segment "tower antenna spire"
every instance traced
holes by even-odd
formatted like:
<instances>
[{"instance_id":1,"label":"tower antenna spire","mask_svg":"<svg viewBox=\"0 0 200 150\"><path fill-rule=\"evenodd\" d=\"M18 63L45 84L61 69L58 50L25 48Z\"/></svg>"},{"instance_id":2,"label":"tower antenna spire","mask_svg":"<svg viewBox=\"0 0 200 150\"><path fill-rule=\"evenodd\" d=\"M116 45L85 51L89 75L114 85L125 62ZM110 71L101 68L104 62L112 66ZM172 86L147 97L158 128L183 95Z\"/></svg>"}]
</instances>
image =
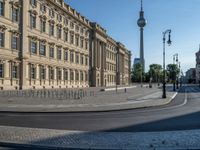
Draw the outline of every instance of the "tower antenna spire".
<instances>
[{"instance_id":1,"label":"tower antenna spire","mask_svg":"<svg viewBox=\"0 0 200 150\"><path fill-rule=\"evenodd\" d=\"M143 11L143 0L141 0L141 11Z\"/></svg>"}]
</instances>

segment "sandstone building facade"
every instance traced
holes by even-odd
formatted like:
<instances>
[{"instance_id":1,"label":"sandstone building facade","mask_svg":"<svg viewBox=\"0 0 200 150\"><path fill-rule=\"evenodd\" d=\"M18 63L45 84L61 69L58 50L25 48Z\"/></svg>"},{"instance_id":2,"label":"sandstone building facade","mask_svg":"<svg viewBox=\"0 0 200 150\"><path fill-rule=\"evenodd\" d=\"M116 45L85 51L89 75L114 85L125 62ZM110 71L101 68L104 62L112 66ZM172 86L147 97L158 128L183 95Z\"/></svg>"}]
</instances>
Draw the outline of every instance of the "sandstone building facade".
<instances>
[{"instance_id":1,"label":"sandstone building facade","mask_svg":"<svg viewBox=\"0 0 200 150\"><path fill-rule=\"evenodd\" d=\"M96 23L91 22L75 10L68 5L62 0L0 0L0 86L1 90L28 89L61 88L79 88L92 86L95 87L103 86L126 85L130 84L131 56L131 52L125 48L125 46L119 42L117 42L107 35L106 30Z\"/></svg>"}]
</instances>

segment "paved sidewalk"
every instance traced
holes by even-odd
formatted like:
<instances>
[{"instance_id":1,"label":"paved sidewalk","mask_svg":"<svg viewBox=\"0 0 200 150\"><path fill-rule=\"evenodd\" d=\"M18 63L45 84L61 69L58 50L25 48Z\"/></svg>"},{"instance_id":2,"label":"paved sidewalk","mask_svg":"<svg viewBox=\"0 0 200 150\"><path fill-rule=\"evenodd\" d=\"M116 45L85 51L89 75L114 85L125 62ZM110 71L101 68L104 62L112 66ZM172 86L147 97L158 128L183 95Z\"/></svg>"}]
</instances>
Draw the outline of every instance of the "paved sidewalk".
<instances>
[{"instance_id":1,"label":"paved sidewalk","mask_svg":"<svg viewBox=\"0 0 200 150\"><path fill-rule=\"evenodd\" d=\"M89 99L73 101L40 101L34 100L30 101L26 100L16 101L8 102L10 101L1 101L0 104L0 111L15 112L78 112L99 111L106 111L121 110L139 108L140 108L163 105L170 103L172 99L176 96L177 92L169 92L167 93L167 97L168 98L164 99L161 98L162 94L162 90L152 89L147 92L146 90L146 94L143 90L140 94L122 93L114 93L116 94L110 93L105 93Z\"/></svg>"},{"instance_id":2,"label":"paved sidewalk","mask_svg":"<svg viewBox=\"0 0 200 150\"><path fill-rule=\"evenodd\" d=\"M143 149L141 150L150 149L152 150L157 149L166 149L170 150L175 149L200 149L200 130L181 131L159 132L136 133L126 132L90 132L76 131L56 130L46 129L28 128L14 127L4 126L0 126L0 145L9 146L16 146L16 145L24 147L31 147L36 149L41 148L66 149L85 149L90 150L94 149L105 150L113 149L118 150L128 150Z\"/></svg>"}]
</instances>

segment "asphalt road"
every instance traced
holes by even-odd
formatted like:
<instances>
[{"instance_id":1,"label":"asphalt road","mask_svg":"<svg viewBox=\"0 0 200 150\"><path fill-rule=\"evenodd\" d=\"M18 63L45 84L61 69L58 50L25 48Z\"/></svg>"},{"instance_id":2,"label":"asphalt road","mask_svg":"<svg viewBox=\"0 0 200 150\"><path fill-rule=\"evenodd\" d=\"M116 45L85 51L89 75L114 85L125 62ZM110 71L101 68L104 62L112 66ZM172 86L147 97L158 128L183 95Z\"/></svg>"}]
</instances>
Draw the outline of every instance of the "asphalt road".
<instances>
[{"instance_id":1,"label":"asphalt road","mask_svg":"<svg viewBox=\"0 0 200 150\"><path fill-rule=\"evenodd\" d=\"M139 109L120 111L107 112L93 113L0 113L0 125L9 126L27 127L38 128L58 129L73 130L90 131L123 132L141 132L160 131L177 130L200 129L200 88L196 86L186 86L181 89L179 93L175 98L170 104L164 106Z\"/></svg>"}]
</instances>

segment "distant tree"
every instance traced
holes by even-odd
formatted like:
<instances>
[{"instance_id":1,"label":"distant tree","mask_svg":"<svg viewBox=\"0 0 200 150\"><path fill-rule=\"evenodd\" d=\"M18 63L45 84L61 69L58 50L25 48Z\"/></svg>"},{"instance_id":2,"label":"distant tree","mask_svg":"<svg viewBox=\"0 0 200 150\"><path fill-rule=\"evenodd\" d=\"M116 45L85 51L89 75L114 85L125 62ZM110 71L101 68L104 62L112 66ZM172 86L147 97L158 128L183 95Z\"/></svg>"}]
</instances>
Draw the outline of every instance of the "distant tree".
<instances>
[{"instance_id":1,"label":"distant tree","mask_svg":"<svg viewBox=\"0 0 200 150\"><path fill-rule=\"evenodd\" d=\"M171 82L175 82L177 76L180 72L180 70L178 66L179 65L173 64L168 64L167 67L167 72L168 80Z\"/></svg>"},{"instance_id":2,"label":"distant tree","mask_svg":"<svg viewBox=\"0 0 200 150\"><path fill-rule=\"evenodd\" d=\"M141 74L143 73L144 76L144 73L142 71L142 65L138 63L138 64L133 65L132 72L132 82L140 82L141 80Z\"/></svg>"},{"instance_id":3,"label":"distant tree","mask_svg":"<svg viewBox=\"0 0 200 150\"><path fill-rule=\"evenodd\" d=\"M148 67L150 68L149 71L149 75L152 80L152 82L160 82L162 75L162 66L159 64L152 64Z\"/></svg>"}]
</instances>

